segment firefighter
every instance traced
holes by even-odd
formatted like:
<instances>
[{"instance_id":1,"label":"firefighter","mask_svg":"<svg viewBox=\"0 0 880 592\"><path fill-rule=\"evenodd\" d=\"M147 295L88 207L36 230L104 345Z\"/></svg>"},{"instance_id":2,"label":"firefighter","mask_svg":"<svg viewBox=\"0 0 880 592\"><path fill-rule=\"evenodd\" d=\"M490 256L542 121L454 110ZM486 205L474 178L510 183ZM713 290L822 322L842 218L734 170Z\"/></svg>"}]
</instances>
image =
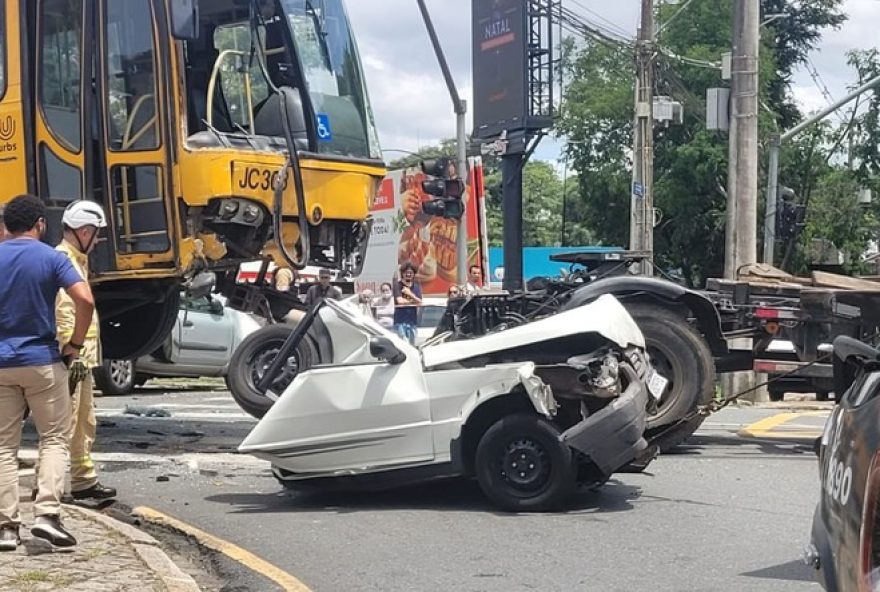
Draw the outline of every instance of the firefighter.
<instances>
[{"instance_id":1,"label":"firefighter","mask_svg":"<svg viewBox=\"0 0 880 592\"><path fill-rule=\"evenodd\" d=\"M71 367L69 384L72 398L72 407L70 437L71 493L73 500L115 498L117 491L113 488L104 486L98 480L91 454L96 435L96 419L93 400L94 382L91 370L101 364L98 316L95 312L77 362ZM95 247L100 229L107 227L105 213L98 204L85 200L72 202L66 209L62 218L64 233L62 241L56 249L65 254L83 278L89 278L89 255ZM57 336L59 343L68 343L74 322L74 312L73 303L65 293L59 293L56 302Z\"/></svg>"}]
</instances>

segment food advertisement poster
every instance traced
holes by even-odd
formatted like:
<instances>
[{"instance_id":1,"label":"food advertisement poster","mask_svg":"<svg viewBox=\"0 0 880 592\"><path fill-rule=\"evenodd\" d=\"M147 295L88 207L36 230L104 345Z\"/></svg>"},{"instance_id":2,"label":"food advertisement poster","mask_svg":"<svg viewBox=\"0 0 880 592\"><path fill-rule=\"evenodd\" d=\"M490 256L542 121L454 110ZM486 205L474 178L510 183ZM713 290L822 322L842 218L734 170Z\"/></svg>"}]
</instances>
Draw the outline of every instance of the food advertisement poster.
<instances>
[{"instance_id":1,"label":"food advertisement poster","mask_svg":"<svg viewBox=\"0 0 880 592\"><path fill-rule=\"evenodd\" d=\"M457 261L456 244L458 232L458 221L425 215L422 211L422 203L432 197L422 192L422 181L427 178L418 167L388 172L370 209L374 221L363 272L356 281L358 290L370 289L375 295L383 282L392 282L397 279L399 266L408 261L418 268L417 279L425 295L446 295L450 286L457 283ZM466 209L469 265L480 265L486 278L487 245L485 239L484 192L482 164L479 158L471 158L469 162Z\"/></svg>"}]
</instances>

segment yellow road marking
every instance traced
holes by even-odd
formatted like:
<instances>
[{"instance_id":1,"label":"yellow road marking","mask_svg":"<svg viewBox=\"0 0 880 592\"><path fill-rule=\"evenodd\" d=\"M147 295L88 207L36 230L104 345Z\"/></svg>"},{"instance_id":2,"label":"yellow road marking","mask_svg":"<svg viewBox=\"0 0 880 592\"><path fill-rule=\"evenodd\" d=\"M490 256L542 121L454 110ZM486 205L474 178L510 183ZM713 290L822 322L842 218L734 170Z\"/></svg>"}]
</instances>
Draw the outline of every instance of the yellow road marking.
<instances>
[{"instance_id":1,"label":"yellow road marking","mask_svg":"<svg viewBox=\"0 0 880 592\"><path fill-rule=\"evenodd\" d=\"M787 438L798 439L819 437L822 433L822 428L818 426L814 429L804 430L809 427L802 424L795 424L785 425L792 420L808 416L819 416L826 415L826 412L819 412L799 413L787 412L768 417L751 424L739 430L737 434L742 437L761 438Z\"/></svg>"},{"instance_id":2,"label":"yellow road marking","mask_svg":"<svg viewBox=\"0 0 880 592\"><path fill-rule=\"evenodd\" d=\"M286 592L311 592L311 589L295 577L248 551L234 544L219 538L202 530L152 508L146 507L134 508L133 513L148 521L173 528L190 536L203 546L221 553L254 571L274 581Z\"/></svg>"}]
</instances>

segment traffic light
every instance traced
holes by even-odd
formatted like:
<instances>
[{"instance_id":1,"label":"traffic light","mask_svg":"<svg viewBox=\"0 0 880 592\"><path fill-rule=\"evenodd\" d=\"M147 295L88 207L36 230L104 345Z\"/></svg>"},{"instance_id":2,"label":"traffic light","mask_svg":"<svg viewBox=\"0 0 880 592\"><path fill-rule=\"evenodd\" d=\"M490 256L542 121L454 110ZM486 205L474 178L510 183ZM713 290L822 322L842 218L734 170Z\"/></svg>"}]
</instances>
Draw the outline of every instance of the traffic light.
<instances>
[{"instance_id":1,"label":"traffic light","mask_svg":"<svg viewBox=\"0 0 880 592\"><path fill-rule=\"evenodd\" d=\"M463 216L464 205L462 199L465 192L465 185L456 172L454 161L448 159L425 160L420 163L422 171L429 177L421 183L423 192L434 197L422 203L422 210L426 215L455 219L459 219Z\"/></svg>"},{"instance_id":2,"label":"traffic light","mask_svg":"<svg viewBox=\"0 0 880 592\"><path fill-rule=\"evenodd\" d=\"M806 205L796 204L796 195L794 191L787 187L782 187L780 191L780 198L777 203L777 221L776 236L782 240L788 240L796 238L805 227Z\"/></svg>"}]
</instances>

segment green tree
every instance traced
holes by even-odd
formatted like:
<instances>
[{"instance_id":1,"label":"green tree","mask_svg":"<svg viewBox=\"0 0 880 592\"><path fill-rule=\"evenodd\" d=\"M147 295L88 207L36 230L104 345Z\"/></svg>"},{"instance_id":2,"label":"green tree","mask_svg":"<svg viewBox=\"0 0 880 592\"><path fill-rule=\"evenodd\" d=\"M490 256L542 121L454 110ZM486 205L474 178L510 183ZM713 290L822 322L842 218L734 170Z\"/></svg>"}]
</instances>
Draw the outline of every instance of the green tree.
<instances>
[{"instance_id":1,"label":"green tree","mask_svg":"<svg viewBox=\"0 0 880 592\"><path fill-rule=\"evenodd\" d=\"M527 163L523 171L523 247L541 246L553 246L561 243L563 181L551 163L543 161L532 161ZM487 208L487 222L490 245L501 246L503 235L503 208L500 170L494 169L485 176Z\"/></svg>"},{"instance_id":2,"label":"green tree","mask_svg":"<svg viewBox=\"0 0 880 592\"><path fill-rule=\"evenodd\" d=\"M656 70L656 94L670 96L684 104L685 125L666 128L658 126L655 132L655 206L661 210L663 218L655 233L658 265L681 273L689 284L699 286L708 277L722 272L727 174L727 137L705 130L705 93L708 88L721 85L718 70L699 66L699 62L718 62L722 53L730 51L733 0L695 0L662 32ZM632 100L634 93L633 49L629 47L613 47L590 43L570 60L565 71L569 79L559 131L569 140L568 153L580 180L579 202L568 207L578 213L578 219L607 243L628 244L631 176ZM761 127L764 137L770 132L786 127L799 118L790 95L789 83L793 71L816 45L823 30L842 23L841 0L819 0L809 3L792 0L762 0L764 14L781 13L788 15L763 29L761 66ZM666 21L681 6L666 6L661 10L660 23ZM678 56L689 58L685 63Z\"/></svg>"}]
</instances>

